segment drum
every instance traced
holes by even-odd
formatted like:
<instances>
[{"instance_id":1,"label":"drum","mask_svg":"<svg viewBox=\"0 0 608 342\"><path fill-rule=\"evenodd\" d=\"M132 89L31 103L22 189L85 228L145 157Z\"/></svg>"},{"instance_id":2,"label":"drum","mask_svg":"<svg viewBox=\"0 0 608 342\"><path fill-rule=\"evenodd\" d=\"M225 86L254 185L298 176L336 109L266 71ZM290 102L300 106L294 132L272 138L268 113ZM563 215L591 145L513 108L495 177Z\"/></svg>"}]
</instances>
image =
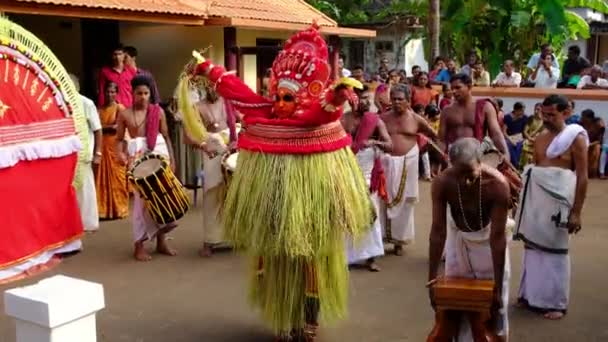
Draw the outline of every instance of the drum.
<instances>
[{"instance_id":1,"label":"drum","mask_svg":"<svg viewBox=\"0 0 608 342\"><path fill-rule=\"evenodd\" d=\"M141 196L150 215L157 224L164 225L173 222L183 217L189 208L190 204L188 197L181 184L170 168L168 163L162 156L154 154L148 154L135 161L133 166L127 175L130 181Z\"/></svg>"},{"instance_id":2,"label":"drum","mask_svg":"<svg viewBox=\"0 0 608 342\"><path fill-rule=\"evenodd\" d=\"M498 337L491 326L490 322L492 305L494 296L494 280L488 280L468 279L462 278L442 278L432 285L436 308L435 325L427 338L427 342L452 342L458 335L461 320L458 315L467 314L472 332L474 341L499 341Z\"/></svg>"},{"instance_id":3,"label":"drum","mask_svg":"<svg viewBox=\"0 0 608 342\"><path fill-rule=\"evenodd\" d=\"M223 156L222 161L222 169L224 176L225 181L227 185L229 185L232 177L232 175L236 169L238 161L238 152L233 152L235 153L228 153Z\"/></svg>"},{"instance_id":4,"label":"drum","mask_svg":"<svg viewBox=\"0 0 608 342\"><path fill-rule=\"evenodd\" d=\"M482 156L482 163L497 169L498 171L502 173L505 177L509 185L511 198L511 208L516 208L519 199L519 195L522 187L522 181L520 173L513 166L506 162L503 155L499 152L494 150L490 150Z\"/></svg>"},{"instance_id":5,"label":"drum","mask_svg":"<svg viewBox=\"0 0 608 342\"><path fill-rule=\"evenodd\" d=\"M437 310L450 310L463 311L484 312L489 314L493 298L494 284L494 280L485 280L458 278L440 278L433 286L434 297Z\"/></svg>"}]
</instances>

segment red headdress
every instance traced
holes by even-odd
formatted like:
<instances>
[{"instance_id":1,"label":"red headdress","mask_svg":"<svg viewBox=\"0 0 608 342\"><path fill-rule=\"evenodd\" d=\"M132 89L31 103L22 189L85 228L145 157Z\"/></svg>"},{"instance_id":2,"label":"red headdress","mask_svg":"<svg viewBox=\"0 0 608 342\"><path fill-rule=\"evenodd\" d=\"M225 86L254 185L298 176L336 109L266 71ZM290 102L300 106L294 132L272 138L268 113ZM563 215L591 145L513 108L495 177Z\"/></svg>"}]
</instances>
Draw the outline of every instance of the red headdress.
<instances>
[{"instance_id":1,"label":"red headdress","mask_svg":"<svg viewBox=\"0 0 608 342\"><path fill-rule=\"evenodd\" d=\"M349 146L351 141L350 136L346 134L338 120L342 112L340 104L336 103L334 90L330 85L330 77L331 69L328 63L328 52L326 43L319 33L317 24L313 24L309 29L296 34L286 41L284 48L275 59L272 68L270 87L271 96L276 94L277 90L282 87L292 90L296 95L297 107L294 115L288 118L277 118L272 111L272 101L255 93L233 74L229 73L222 67L213 65L208 61L200 65L196 72L205 74L216 86L218 93L233 104L235 108L243 114L246 128L239 138L239 148L266 153L305 154L334 151Z\"/></svg>"}]
</instances>

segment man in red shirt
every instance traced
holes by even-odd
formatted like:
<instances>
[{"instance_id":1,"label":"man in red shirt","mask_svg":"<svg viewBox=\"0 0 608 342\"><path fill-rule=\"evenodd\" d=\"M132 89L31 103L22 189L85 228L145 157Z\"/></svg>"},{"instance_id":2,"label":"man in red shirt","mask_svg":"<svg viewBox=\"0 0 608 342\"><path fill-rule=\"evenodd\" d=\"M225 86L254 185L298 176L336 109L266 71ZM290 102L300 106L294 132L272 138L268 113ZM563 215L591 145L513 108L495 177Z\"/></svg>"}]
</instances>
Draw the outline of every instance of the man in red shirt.
<instances>
[{"instance_id":1,"label":"man in red shirt","mask_svg":"<svg viewBox=\"0 0 608 342\"><path fill-rule=\"evenodd\" d=\"M97 105L102 107L105 103L105 97L103 89L105 89L106 82L113 82L118 85L118 92L116 96L116 101L127 108L131 107L133 102L131 81L137 73L136 69L124 63L125 57L124 47L118 46L112 51L112 66L106 66L101 69L98 80L99 80L98 88L99 92Z\"/></svg>"}]
</instances>

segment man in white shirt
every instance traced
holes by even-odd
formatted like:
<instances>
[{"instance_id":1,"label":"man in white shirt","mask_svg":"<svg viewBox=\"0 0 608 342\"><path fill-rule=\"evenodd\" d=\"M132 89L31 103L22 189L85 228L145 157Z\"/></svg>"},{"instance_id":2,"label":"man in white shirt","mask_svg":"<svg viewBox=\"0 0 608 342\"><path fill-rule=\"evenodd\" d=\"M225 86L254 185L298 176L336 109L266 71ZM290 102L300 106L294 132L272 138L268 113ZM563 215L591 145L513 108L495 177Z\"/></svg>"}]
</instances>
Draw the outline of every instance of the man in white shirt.
<instances>
[{"instance_id":1,"label":"man in white shirt","mask_svg":"<svg viewBox=\"0 0 608 342\"><path fill-rule=\"evenodd\" d=\"M344 57L341 55L338 60L338 69L340 70L341 74L340 76L343 77L350 77L351 75L351 71L345 68L344 67Z\"/></svg>"},{"instance_id":2,"label":"man in white shirt","mask_svg":"<svg viewBox=\"0 0 608 342\"><path fill-rule=\"evenodd\" d=\"M582 77L577 86L577 89L608 89L608 80L601 78L602 72L602 68L598 65L594 65L590 71L590 74Z\"/></svg>"},{"instance_id":3,"label":"man in white shirt","mask_svg":"<svg viewBox=\"0 0 608 342\"><path fill-rule=\"evenodd\" d=\"M99 227L99 219L97 201L97 196L95 186L95 178L93 170L93 166L98 166L101 160L102 128L96 106L93 101L80 94L80 96L85 116L89 130L89 150L84 152L86 157L78 163L84 163L82 168L83 172L83 181L81 187L77 191L77 197L84 229L86 231L96 231ZM75 75L69 74L78 92L80 91L79 79Z\"/></svg>"},{"instance_id":4,"label":"man in white shirt","mask_svg":"<svg viewBox=\"0 0 608 342\"><path fill-rule=\"evenodd\" d=\"M506 60L503 67L504 71L499 73L493 82L491 86L500 87L519 87L522 81L522 77L520 73L514 71L514 64L512 60Z\"/></svg>"},{"instance_id":5,"label":"man in white shirt","mask_svg":"<svg viewBox=\"0 0 608 342\"><path fill-rule=\"evenodd\" d=\"M539 64L541 61L541 55L551 54L553 58L552 63L552 67L559 70L560 67L557 58L553 52L553 48L550 44L544 43L546 44L541 45L541 52L533 54L528 62L527 67L529 70L531 72L538 68Z\"/></svg>"}]
</instances>

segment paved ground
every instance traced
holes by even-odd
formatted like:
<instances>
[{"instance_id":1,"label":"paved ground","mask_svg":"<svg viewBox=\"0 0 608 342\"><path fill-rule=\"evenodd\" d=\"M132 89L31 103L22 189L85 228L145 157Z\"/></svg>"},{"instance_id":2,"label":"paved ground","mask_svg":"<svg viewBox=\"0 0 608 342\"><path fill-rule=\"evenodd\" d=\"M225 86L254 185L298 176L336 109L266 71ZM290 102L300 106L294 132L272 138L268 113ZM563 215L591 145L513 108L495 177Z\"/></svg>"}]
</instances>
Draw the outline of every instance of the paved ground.
<instances>
[{"instance_id":1,"label":"paved ground","mask_svg":"<svg viewBox=\"0 0 608 342\"><path fill-rule=\"evenodd\" d=\"M196 255L200 240L200 210L196 210L183 220L180 229L173 234L173 245L179 249L180 255L174 258L158 256L150 263L137 263L131 259L130 228L128 221L104 222L99 233L86 236L84 252L65 261L52 271L32 279L0 287L0 292L10 287L28 284L55 273L60 273L102 283L105 289L107 307L98 316L99 342L191 342L214 341L271 341L271 336L246 304L245 259L226 252L206 261ZM393 342L404 341L424 341L432 325L433 317L424 287L427 268L427 240L430 223L429 187L425 182L421 189L422 198L416 212L417 226L416 244L410 247L404 257L388 256L381 260L382 273L374 274L360 270L352 271L351 311L350 318L337 326L323 329L321 341ZM592 182L584 214L584 230L572 242L572 302L568 316L560 322L550 322L530 313L510 307L511 341L608 341L608 297L601 290L608 282L606 271L608 238L606 202L608 182ZM515 296L521 269L522 246L518 243L511 245L513 271L511 283L511 303ZM14 342L14 329L7 317L0 313L0 342Z\"/></svg>"}]
</instances>

